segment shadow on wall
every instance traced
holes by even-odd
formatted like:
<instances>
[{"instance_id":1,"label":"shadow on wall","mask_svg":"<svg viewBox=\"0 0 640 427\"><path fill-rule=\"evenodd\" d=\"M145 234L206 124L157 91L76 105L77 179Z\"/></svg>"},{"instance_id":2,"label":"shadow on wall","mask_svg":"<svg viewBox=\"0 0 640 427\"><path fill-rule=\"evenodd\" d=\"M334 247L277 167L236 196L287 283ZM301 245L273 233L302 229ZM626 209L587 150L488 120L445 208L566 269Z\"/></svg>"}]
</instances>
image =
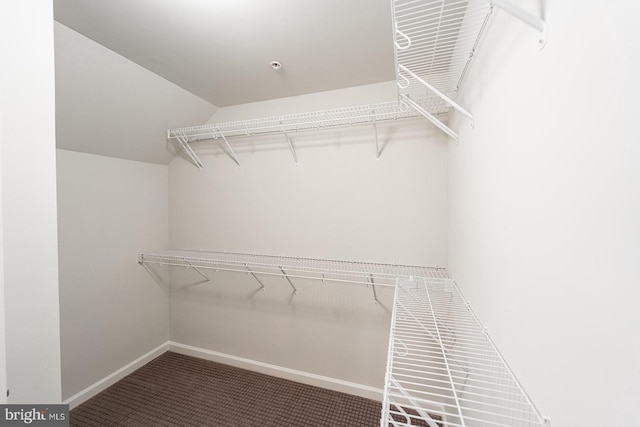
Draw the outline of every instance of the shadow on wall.
<instances>
[{"instance_id":1,"label":"shadow on wall","mask_svg":"<svg viewBox=\"0 0 640 427\"><path fill-rule=\"evenodd\" d=\"M161 266L143 264L145 268L162 289L169 292L172 300L213 307L220 306L242 310L274 313L314 319L321 319L344 322L361 322L363 315L371 320L382 317L385 323L390 316L393 299L393 288L380 285L376 286L377 298L375 302L371 286L299 278L291 279L296 289L295 291L284 277L246 274L237 272L206 270L197 271L191 268Z\"/></svg>"},{"instance_id":2,"label":"shadow on wall","mask_svg":"<svg viewBox=\"0 0 640 427\"><path fill-rule=\"evenodd\" d=\"M146 263L140 263L143 267L158 285L159 287L168 298L171 292L170 285L169 272L165 269L157 268L157 266L153 266Z\"/></svg>"}]
</instances>

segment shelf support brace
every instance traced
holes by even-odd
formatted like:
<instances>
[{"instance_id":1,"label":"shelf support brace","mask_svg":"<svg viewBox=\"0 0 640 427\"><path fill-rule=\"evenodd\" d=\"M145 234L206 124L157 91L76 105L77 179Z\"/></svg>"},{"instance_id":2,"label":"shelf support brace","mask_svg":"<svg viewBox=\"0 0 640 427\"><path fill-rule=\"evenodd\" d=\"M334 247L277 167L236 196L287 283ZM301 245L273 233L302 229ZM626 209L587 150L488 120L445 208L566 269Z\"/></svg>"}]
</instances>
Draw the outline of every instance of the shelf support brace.
<instances>
[{"instance_id":1,"label":"shelf support brace","mask_svg":"<svg viewBox=\"0 0 640 427\"><path fill-rule=\"evenodd\" d=\"M179 143L184 151L189 157L197 168L201 170L205 169L204 165L196 154L190 146L189 143L189 139L184 132L178 132L174 134L176 139Z\"/></svg>"},{"instance_id":2,"label":"shelf support brace","mask_svg":"<svg viewBox=\"0 0 640 427\"><path fill-rule=\"evenodd\" d=\"M247 270L248 270L248 274L249 274L259 283L261 287L260 290L264 290L265 286L264 285L261 281L247 265L246 262L244 265Z\"/></svg>"},{"instance_id":3,"label":"shelf support brace","mask_svg":"<svg viewBox=\"0 0 640 427\"><path fill-rule=\"evenodd\" d=\"M188 268L192 268L203 277L206 281L210 281L209 277L204 274L199 268L195 266L189 261L185 260L188 265L187 269Z\"/></svg>"},{"instance_id":4,"label":"shelf support brace","mask_svg":"<svg viewBox=\"0 0 640 427\"><path fill-rule=\"evenodd\" d=\"M227 139L223 133L218 129L217 130L224 141L228 150L229 154L237 165L241 167L240 163L235 153L232 149Z\"/></svg>"},{"instance_id":5,"label":"shelf support brace","mask_svg":"<svg viewBox=\"0 0 640 427\"><path fill-rule=\"evenodd\" d=\"M298 165L298 160L296 152L291 140L284 127L281 122L281 129L288 143L289 147L294 159L296 165Z\"/></svg>"},{"instance_id":6,"label":"shelf support brace","mask_svg":"<svg viewBox=\"0 0 640 427\"><path fill-rule=\"evenodd\" d=\"M491 3L512 16L520 20L526 24L540 32L539 44L541 49L547 44L547 25L544 20L530 13L518 6L513 4L508 0L492 0Z\"/></svg>"},{"instance_id":7,"label":"shelf support brace","mask_svg":"<svg viewBox=\"0 0 640 427\"><path fill-rule=\"evenodd\" d=\"M376 304L379 302L377 296L373 274L370 273L368 280L371 285L374 297L374 304Z\"/></svg>"},{"instance_id":8,"label":"shelf support brace","mask_svg":"<svg viewBox=\"0 0 640 427\"><path fill-rule=\"evenodd\" d=\"M438 96L448 104L458 111L473 122L473 115L468 111L437 89L432 85L423 79L403 65L398 63L398 68L403 71L422 84Z\"/></svg>"},{"instance_id":9,"label":"shelf support brace","mask_svg":"<svg viewBox=\"0 0 640 427\"><path fill-rule=\"evenodd\" d=\"M376 149L377 159L379 159L381 155L381 152L379 144L379 139L376 120L375 114L375 110L372 110L371 115L371 119L374 131L375 137Z\"/></svg>"},{"instance_id":10,"label":"shelf support brace","mask_svg":"<svg viewBox=\"0 0 640 427\"><path fill-rule=\"evenodd\" d=\"M406 104L410 106L448 135L457 142L459 141L459 137L455 132L418 104L406 95L401 93L400 96Z\"/></svg>"},{"instance_id":11,"label":"shelf support brace","mask_svg":"<svg viewBox=\"0 0 640 427\"><path fill-rule=\"evenodd\" d=\"M289 284L292 288L294 292L294 294L297 294L297 290L290 279L287 275L286 273L281 266L279 267L282 273L284 278L288 281Z\"/></svg>"}]
</instances>

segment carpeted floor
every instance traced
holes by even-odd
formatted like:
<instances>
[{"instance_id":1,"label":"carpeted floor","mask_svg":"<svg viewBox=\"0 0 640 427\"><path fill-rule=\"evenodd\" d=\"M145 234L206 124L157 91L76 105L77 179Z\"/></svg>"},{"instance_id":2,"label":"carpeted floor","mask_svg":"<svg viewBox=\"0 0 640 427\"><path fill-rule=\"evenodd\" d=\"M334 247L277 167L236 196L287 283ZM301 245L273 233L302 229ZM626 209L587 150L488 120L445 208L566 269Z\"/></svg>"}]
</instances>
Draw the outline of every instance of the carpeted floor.
<instances>
[{"instance_id":1,"label":"carpeted floor","mask_svg":"<svg viewBox=\"0 0 640 427\"><path fill-rule=\"evenodd\" d=\"M167 352L70 412L70 426L176 426L263 427L379 427L381 404L367 399L314 387L175 353Z\"/></svg>"}]
</instances>

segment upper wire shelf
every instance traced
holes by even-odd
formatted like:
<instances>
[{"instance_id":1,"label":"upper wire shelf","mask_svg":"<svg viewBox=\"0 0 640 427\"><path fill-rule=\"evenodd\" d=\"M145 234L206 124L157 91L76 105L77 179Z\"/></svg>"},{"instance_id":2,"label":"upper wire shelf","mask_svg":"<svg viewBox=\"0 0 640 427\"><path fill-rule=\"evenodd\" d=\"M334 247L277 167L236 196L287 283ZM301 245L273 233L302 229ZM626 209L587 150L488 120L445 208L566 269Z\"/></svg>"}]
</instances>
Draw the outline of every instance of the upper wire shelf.
<instances>
[{"instance_id":1,"label":"upper wire shelf","mask_svg":"<svg viewBox=\"0 0 640 427\"><path fill-rule=\"evenodd\" d=\"M227 138L245 136L283 133L297 165L298 159L295 148L288 133L301 131L367 124L373 124L378 158L381 153L378 138L376 122L421 116L426 118L457 142L459 136L441 119L455 109L473 122L473 115L455 100L495 5L541 32L540 43L545 46L547 29L545 21L523 10L508 0L392 0L394 35L394 52L398 93L398 101L311 112L169 129L166 136L176 141L197 168L204 169L204 165L189 143L209 139L221 139L226 146L227 152L240 167L240 162Z\"/></svg>"},{"instance_id":2,"label":"upper wire shelf","mask_svg":"<svg viewBox=\"0 0 640 427\"><path fill-rule=\"evenodd\" d=\"M297 165L298 157L293 143L290 137L291 133L296 132L335 128L344 126L369 125L373 126L375 137L377 157L380 157L381 151L378 140L377 123L386 121L419 117L419 113L411 105L415 104L434 115L446 114L447 109L442 106L440 100L436 95L414 99L364 105L262 118L208 124L196 126L168 129L167 138L177 141L196 167L204 170L204 165L190 144L197 141L204 140L219 139L223 141L230 156L240 167L240 161L227 138L253 136L272 134L283 134Z\"/></svg>"},{"instance_id":3,"label":"upper wire shelf","mask_svg":"<svg viewBox=\"0 0 640 427\"><path fill-rule=\"evenodd\" d=\"M440 107L450 112L452 107L473 121L473 115L455 102L456 94L461 85L492 11L492 5L486 0L393 0L393 5L395 44L396 77L399 99L411 105L415 110L428 119L455 140L458 141L458 135L429 111L413 104L412 100L427 97L435 96L439 99Z\"/></svg>"},{"instance_id":4,"label":"upper wire shelf","mask_svg":"<svg viewBox=\"0 0 640 427\"><path fill-rule=\"evenodd\" d=\"M197 126L169 129L168 138L176 138L183 135L188 137L190 142L202 139L217 139L222 135L229 137L248 136L287 132L292 132L322 129L349 125L370 124L375 121L393 120L419 116L416 112L405 105L396 101L334 109L252 119L208 124ZM430 102L436 102L433 98Z\"/></svg>"},{"instance_id":5,"label":"upper wire shelf","mask_svg":"<svg viewBox=\"0 0 640 427\"><path fill-rule=\"evenodd\" d=\"M325 129L343 126L349 126L370 124L387 120L395 120L420 116L417 112L409 107L406 103L397 101L379 103L285 115L210 124L169 129L166 136L170 139L187 138L187 143L207 139L217 139L223 136L227 138L246 136ZM435 96L418 98L417 103L434 114L441 114L447 112L447 107L443 108L439 99Z\"/></svg>"},{"instance_id":6,"label":"upper wire shelf","mask_svg":"<svg viewBox=\"0 0 640 427\"><path fill-rule=\"evenodd\" d=\"M394 0L394 9L396 36L396 61L432 85L446 95L453 97L461 85L464 76L492 10L490 2L485 0ZM400 91L417 98L424 97L427 88L417 81L410 81L410 85ZM406 77L400 71L397 76L400 83Z\"/></svg>"},{"instance_id":7,"label":"upper wire shelf","mask_svg":"<svg viewBox=\"0 0 640 427\"><path fill-rule=\"evenodd\" d=\"M460 138L451 128L428 110L413 102L414 99L437 97L441 107L449 112L455 109L473 122L473 115L454 100L463 82L495 6L540 32L540 47L544 47L547 40L547 25L545 21L521 8L517 3L507 0L392 0L396 78L399 99L409 105L456 141Z\"/></svg>"}]
</instances>

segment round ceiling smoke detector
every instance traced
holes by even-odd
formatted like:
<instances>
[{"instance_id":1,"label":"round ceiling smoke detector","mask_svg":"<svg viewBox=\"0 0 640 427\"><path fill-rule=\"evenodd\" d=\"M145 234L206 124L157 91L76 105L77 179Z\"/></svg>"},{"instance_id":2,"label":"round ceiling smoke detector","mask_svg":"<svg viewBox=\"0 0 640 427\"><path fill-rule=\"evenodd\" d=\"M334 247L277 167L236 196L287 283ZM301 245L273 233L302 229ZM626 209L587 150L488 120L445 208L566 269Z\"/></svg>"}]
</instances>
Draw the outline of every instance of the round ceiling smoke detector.
<instances>
[{"instance_id":1,"label":"round ceiling smoke detector","mask_svg":"<svg viewBox=\"0 0 640 427\"><path fill-rule=\"evenodd\" d=\"M282 68L282 64L278 61L271 61L270 65L274 70L278 70Z\"/></svg>"}]
</instances>

